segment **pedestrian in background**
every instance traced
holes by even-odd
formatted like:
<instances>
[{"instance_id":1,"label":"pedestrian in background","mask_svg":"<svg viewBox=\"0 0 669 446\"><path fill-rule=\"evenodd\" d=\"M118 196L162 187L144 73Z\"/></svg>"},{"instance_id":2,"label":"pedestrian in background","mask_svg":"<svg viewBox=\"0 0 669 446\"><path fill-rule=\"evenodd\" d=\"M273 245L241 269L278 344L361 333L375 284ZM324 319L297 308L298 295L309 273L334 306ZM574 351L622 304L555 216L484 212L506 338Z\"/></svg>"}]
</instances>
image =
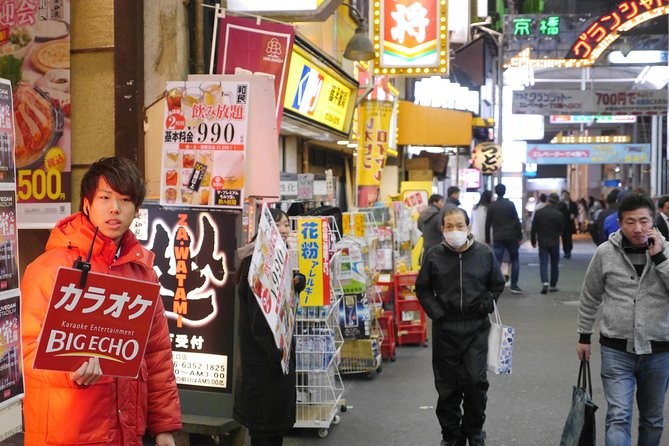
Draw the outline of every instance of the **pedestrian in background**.
<instances>
[{"instance_id":1,"label":"pedestrian in background","mask_svg":"<svg viewBox=\"0 0 669 446\"><path fill-rule=\"evenodd\" d=\"M600 309L601 378L608 407L605 424L605 445L610 446L631 446L633 409L636 400L639 412L638 446L659 446L661 442L665 396L669 382L669 291L669 245L653 225L655 206L647 196L631 192L620 201L618 211L620 230L615 232L596 251L588 267L581 292L578 319L579 338L577 352L579 359L590 359L591 338L596 317Z\"/></svg>"},{"instance_id":2,"label":"pedestrian in background","mask_svg":"<svg viewBox=\"0 0 669 446\"><path fill-rule=\"evenodd\" d=\"M423 234L423 251L422 258L424 258L426 254L432 246L440 243L443 239L441 228L441 222L440 213L445 204L443 195L434 194L429 197L428 206L419 216L417 224L418 228Z\"/></svg>"},{"instance_id":3,"label":"pedestrian in background","mask_svg":"<svg viewBox=\"0 0 669 446\"><path fill-rule=\"evenodd\" d=\"M447 196L446 203L448 204L452 204L458 208L461 204L459 200L460 194L460 189L456 186L450 186L447 190Z\"/></svg>"},{"instance_id":4,"label":"pedestrian in background","mask_svg":"<svg viewBox=\"0 0 669 446\"><path fill-rule=\"evenodd\" d=\"M563 232L564 226L564 219L562 213L557 209L560 199L556 193L551 193L548 199L548 205L538 211L535 215L532 223L531 234L531 242L533 247L537 248L537 241L539 246L540 274L542 285L541 294L546 294L549 290L553 292L558 290L556 287L559 276L559 259L560 237ZM549 283L548 268L548 263L550 257L551 270Z\"/></svg>"},{"instance_id":5,"label":"pedestrian in background","mask_svg":"<svg viewBox=\"0 0 669 446\"><path fill-rule=\"evenodd\" d=\"M607 207L600 212L596 220L596 224L591 233L594 242L598 245L600 245L608 239L604 237L604 225L606 218L612 214L617 214L619 189L613 189L607 194L606 201Z\"/></svg>"},{"instance_id":6,"label":"pedestrian in background","mask_svg":"<svg viewBox=\"0 0 669 446\"><path fill-rule=\"evenodd\" d=\"M518 286L519 274L519 245L522 240L522 230L515 205L509 200L504 198L506 191L504 184L500 183L495 186L495 191L498 199L489 205L486 218L485 240L489 245L492 237L493 243L493 249L499 265L503 261L505 251L508 251L511 264L511 283L510 288L512 293L518 294L523 292Z\"/></svg>"},{"instance_id":7,"label":"pedestrian in background","mask_svg":"<svg viewBox=\"0 0 669 446\"><path fill-rule=\"evenodd\" d=\"M484 190L481 195L479 202L474 207L472 213L471 231L477 241L484 243L485 241L485 229L487 210L492 201L492 192L488 190Z\"/></svg>"},{"instance_id":8,"label":"pedestrian in background","mask_svg":"<svg viewBox=\"0 0 669 446\"><path fill-rule=\"evenodd\" d=\"M281 362L284 354L276 345L271 329L247 280L255 242L238 249L238 255L242 259L238 281L239 310L237 328L241 366L237 375L234 396L233 416L239 423L248 428L252 446L281 446L283 442L283 435L292 429L295 423L296 401L296 364L294 343L291 349L288 374L284 374ZM270 208L270 212L278 228L281 237L286 243L290 232L290 225L288 215L279 209ZM295 272L293 282L294 292L299 293L305 288L305 276Z\"/></svg>"},{"instance_id":9,"label":"pedestrian in background","mask_svg":"<svg viewBox=\"0 0 669 446\"><path fill-rule=\"evenodd\" d=\"M559 210L562 212L565 224L562 235L562 240L564 256L565 259L571 259L571 252L573 248L573 242L572 237L576 232L575 219L578 213L577 205L571 200L570 193L566 190L562 190L562 201L559 206Z\"/></svg>"},{"instance_id":10,"label":"pedestrian in background","mask_svg":"<svg viewBox=\"0 0 669 446\"><path fill-rule=\"evenodd\" d=\"M669 195L663 195L658 201L658 209L659 211L655 221L655 225L660 232L666 240L669 240Z\"/></svg>"},{"instance_id":11,"label":"pedestrian in background","mask_svg":"<svg viewBox=\"0 0 669 446\"><path fill-rule=\"evenodd\" d=\"M603 233L604 241L608 240L609 236L613 233L620 229L618 213L613 213L615 214L608 215L604 221L603 227L604 229ZM617 203L620 203L625 196L630 193L630 189L624 189L618 194L617 199Z\"/></svg>"},{"instance_id":12,"label":"pedestrian in background","mask_svg":"<svg viewBox=\"0 0 669 446\"><path fill-rule=\"evenodd\" d=\"M541 193L539 197L538 203L536 205L534 209L533 215L533 219L537 211L547 206L547 196L545 193Z\"/></svg>"},{"instance_id":13,"label":"pedestrian in background","mask_svg":"<svg viewBox=\"0 0 669 446\"><path fill-rule=\"evenodd\" d=\"M493 311L493 300L497 300L504 288L504 282L495 257L489 246L475 240L469 229L466 212L451 206L444 208L442 224L443 241L428 252L420 269L415 286L416 294L427 315L432 319L432 362L436 389L439 395L436 412L442 431L441 446L464 446L468 441L470 446L485 446L484 422L488 388L487 367L488 336L490 329L489 313Z\"/></svg>"},{"instance_id":14,"label":"pedestrian in background","mask_svg":"<svg viewBox=\"0 0 669 446\"><path fill-rule=\"evenodd\" d=\"M142 436L148 428L157 446L175 446L173 433L182 429L181 413L172 357L172 348L162 299L158 298L145 351L137 377L127 378L105 375L96 356L82 361L80 368L71 373L33 369L40 331L43 325L57 272L61 267L71 268L75 260L85 258L91 253L91 271L123 278L158 283L158 278L153 268L154 254L142 247L129 229L147 193L142 174L131 160L119 157L101 158L92 164L81 180L81 198L80 211L58 222L51 232L45 252L27 267L21 285L21 320L23 361L25 368L25 396L23 406L26 446L58 445L114 445L143 446Z\"/></svg>"},{"instance_id":15,"label":"pedestrian in background","mask_svg":"<svg viewBox=\"0 0 669 446\"><path fill-rule=\"evenodd\" d=\"M587 204L584 198L582 198L578 201L577 205L578 215L577 213L578 229L578 233L583 233L587 231L588 221L588 209Z\"/></svg>"}]
</instances>

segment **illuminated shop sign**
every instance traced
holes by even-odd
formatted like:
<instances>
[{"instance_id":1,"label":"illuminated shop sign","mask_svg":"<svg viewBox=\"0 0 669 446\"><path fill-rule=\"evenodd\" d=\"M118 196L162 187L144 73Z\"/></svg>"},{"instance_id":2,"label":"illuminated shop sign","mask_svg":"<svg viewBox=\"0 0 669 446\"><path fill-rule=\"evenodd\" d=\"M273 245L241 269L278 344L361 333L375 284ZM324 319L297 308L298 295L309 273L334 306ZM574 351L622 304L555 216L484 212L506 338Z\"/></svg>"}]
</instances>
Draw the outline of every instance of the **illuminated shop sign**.
<instances>
[{"instance_id":1,"label":"illuminated shop sign","mask_svg":"<svg viewBox=\"0 0 669 446\"><path fill-rule=\"evenodd\" d=\"M293 11L312 11L317 9L323 2L323 0L282 0L280 3L275 0L228 0L227 6L230 10L237 11L270 12Z\"/></svg>"},{"instance_id":2,"label":"illuminated shop sign","mask_svg":"<svg viewBox=\"0 0 669 446\"><path fill-rule=\"evenodd\" d=\"M604 124L636 123L637 119L637 115L550 115L550 124L589 124L593 122Z\"/></svg>"},{"instance_id":3,"label":"illuminated shop sign","mask_svg":"<svg viewBox=\"0 0 669 446\"><path fill-rule=\"evenodd\" d=\"M640 24L660 16L669 14L669 5L667 0L626 0L620 2L605 13L598 17L579 16L575 15L555 16L509 16L505 23L505 35L511 35L511 39L521 37L529 39L522 51L512 50L516 55L505 63L505 67L531 66L537 68L590 66L624 33ZM564 29L571 30L568 35L573 36L573 30L578 30L578 35L568 44L569 48L566 54L557 54L549 58L542 54L536 59L530 58L530 48L538 48L530 40L534 37L540 38L553 37L555 48L551 48L551 40L543 41L541 46L549 50L553 49L558 52L567 45L558 44ZM505 51L512 49L505 42ZM569 26L563 26L565 21Z\"/></svg>"},{"instance_id":4,"label":"illuminated shop sign","mask_svg":"<svg viewBox=\"0 0 669 446\"><path fill-rule=\"evenodd\" d=\"M448 45L447 4L446 0L376 0L374 4L374 40L376 53L374 74L393 74L448 73Z\"/></svg>"},{"instance_id":5,"label":"illuminated shop sign","mask_svg":"<svg viewBox=\"0 0 669 446\"><path fill-rule=\"evenodd\" d=\"M357 92L357 85L338 73L300 47L294 45L294 51L291 58L284 102L284 109L348 135Z\"/></svg>"}]
</instances>

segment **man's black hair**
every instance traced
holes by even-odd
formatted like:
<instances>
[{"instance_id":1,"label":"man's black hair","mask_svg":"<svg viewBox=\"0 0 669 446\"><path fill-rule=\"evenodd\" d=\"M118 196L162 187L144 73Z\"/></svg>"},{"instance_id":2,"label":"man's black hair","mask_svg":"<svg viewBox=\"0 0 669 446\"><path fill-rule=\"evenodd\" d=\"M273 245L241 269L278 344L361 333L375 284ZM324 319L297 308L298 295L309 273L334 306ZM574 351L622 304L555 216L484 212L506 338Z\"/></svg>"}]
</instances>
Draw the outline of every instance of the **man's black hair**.
<instances>
[{"instance_id":1,"label":"man's black hair","mask_svg":"<svg viewBox=\"0 0 669 446\"><path fill-rule=\"evenodd\" d=\"M547 200L547 195L545 193L541 193L539 197L539 201L545 203Z\"/></svg>"},{"instance_id":2,"label":"man's black hair","mask_svg":"<svg viewBox=\"0 0 669 446\"><path fill-rule=\"evenodd\" d=\"M459 212L463 214L465 219L466 225L469 226L470 222L468 215L466 211L452 204L447 204L442 211L442 215L441 226L443 227L445 217L452 214L457 213Z\"/></svg>"},{"instance_id":3,"label":"man's black hair","mask_svg":"<svg viewBox=\"0 0 669 446\"><path fill-rule=\"evenodd\" d=\"M441 200L445 199L444 198L442 195L438 194L432 194L429 199L428 204L434 204Z\"/></svg>"},{"instance_id":4,"label":"man's black hair","mask_svg":"<svg viewBox=\"0 0 669 446\"><path fill-rule=\"evenodd\" d=\"M505 195L506 191L506 187L504 184L500 183L498 183L495 187L495 192L499 197L503 197Z\"/></svg>"},{"instance_id":5,"label":"man's black hair","mask_svg":"<svg viewBox=\"0 0 669 446\"><path fill-rule=\"evenodd\" d=\"M447 190L447 196L449 197L455 193L461 192L460 191L460 189L456 186L450 186Z\"/></svg>"},{"instance_id":6,"label":"man's black hair","mask_svg":"<svg viewBox=\"0 0 669 446\"><path fill-rule=\"evenodd\" d=\"M609 205L613 205L617 202L617 198L620 192L620 190L616 188L612 190L607 194L606 201Z\"/></svg>"},{"instance_id":7,"label":"man's black hair","mask_svg":"<svg viewBox=\"0 0 669 446\"><path fill-rule=\"evenodd\" d=\"M146 188L143 176L135 164L126 158L120 157L109 157L102 158L95 162L84 175L81 181L80 191L81 195L80 210L83 210L84 198L87 198L89 203L92 203L98 186L98 181L100 177L104 178L114 191L120 194L129 196L136 208L139 208L143 202L146 195Z\"/></svg>"},{"instance_id":8,"label":"man's black hair","mask_svg":"<svg viewBox=\"0 0 669 446\"><path fill-rule=\"evenodd\" d=\"M660 197L658 201L658 208L663 208L666 203L669 202L669 195L664 195Z\"/></svg>"},{"instance_id":9,"label":"man's black hair","mask_svg":"<svg viewBox=\"0 0 669 446\"><path fill-rule=\"evenodd\" d=\"M629 192L620 202L617 211L619 221L622 221L624 212L634 211L638 209L647 208L650 212L653 219L655 215L655 207L651 199L647 195L633 192Z\"/></svg>"}]
</instances>

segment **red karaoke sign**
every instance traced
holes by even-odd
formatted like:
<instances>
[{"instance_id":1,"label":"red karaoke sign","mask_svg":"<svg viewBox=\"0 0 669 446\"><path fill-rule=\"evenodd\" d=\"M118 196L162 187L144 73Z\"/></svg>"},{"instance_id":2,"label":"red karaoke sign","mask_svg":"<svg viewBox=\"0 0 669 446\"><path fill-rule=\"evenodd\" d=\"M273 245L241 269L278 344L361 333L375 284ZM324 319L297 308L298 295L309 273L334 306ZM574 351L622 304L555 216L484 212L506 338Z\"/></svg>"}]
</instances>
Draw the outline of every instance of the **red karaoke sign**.
<instances>
[{"instance_id":1,"label":"red karaoke sign","mask_svg":"<svg viewBox=\"0 0 669 446\"><path fill-rule=\"evenodd\" d=\"M85 287L80 287L81 270L61 268L57 275L44 324L41 332L34 365L35 369L63 371L75 371L89 358L98 356L103 374L109 376L136 377L144 354L160 290L159 284L89 272Z\"/></svg>"}]
</instances>

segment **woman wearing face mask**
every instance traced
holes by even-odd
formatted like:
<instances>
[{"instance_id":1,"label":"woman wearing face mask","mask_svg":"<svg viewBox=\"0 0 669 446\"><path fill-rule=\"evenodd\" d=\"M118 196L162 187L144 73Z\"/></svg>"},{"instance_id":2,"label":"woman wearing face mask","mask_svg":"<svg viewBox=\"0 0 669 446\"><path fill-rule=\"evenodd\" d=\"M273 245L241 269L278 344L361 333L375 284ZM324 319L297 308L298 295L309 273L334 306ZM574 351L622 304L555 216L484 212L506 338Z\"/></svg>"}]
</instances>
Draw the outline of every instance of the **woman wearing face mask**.
<instances>
[{"instance_id":1,"label":"woman wearing face mask","mask_svg":"<svg viewBox=\"0 0 669 446\"><path fill-rule=\"evenodd\" d=\"M492 249L484 243L475 241L470 232L469 222L465 213L460 208L449 208L444 211L442 223L444 242L435 246L427 253L418 276L415 288L417 296L426 313L433 321L432 328L433 368L436 389L439 395L436 413L442 429L442 446L464 446L468 441L471 446L485 446L484 423L488 384L486 372L487 342L490 325L488 314L493 311L493 299L497 300L504 288L504 281Z\"/></svg>"},{"instance_id":2,"label":"woman wearing face mask","mask_svg":"<svg viewBox=\"0 0 669 446\"><path fill-rule=\"evenodd\" d=\"M260 307L247 281L248 274L255 241L237 250L242 261L238 278L239 316L238 327L241 367L238 372L235 389L233 414L235 419L248 428L252 446L281 446L284 434L292 428L295 422L296 401L295 348L291 348L289 364L289 372L286 376L281 368L282 351L277 348L272 333ZM290 225L288 217L283 211L276 209L269 209L285 243L290 233ZM301 274L295 272L293 281L295 294L304 290L305 277Z\"/></svg>"}]
</instances>

